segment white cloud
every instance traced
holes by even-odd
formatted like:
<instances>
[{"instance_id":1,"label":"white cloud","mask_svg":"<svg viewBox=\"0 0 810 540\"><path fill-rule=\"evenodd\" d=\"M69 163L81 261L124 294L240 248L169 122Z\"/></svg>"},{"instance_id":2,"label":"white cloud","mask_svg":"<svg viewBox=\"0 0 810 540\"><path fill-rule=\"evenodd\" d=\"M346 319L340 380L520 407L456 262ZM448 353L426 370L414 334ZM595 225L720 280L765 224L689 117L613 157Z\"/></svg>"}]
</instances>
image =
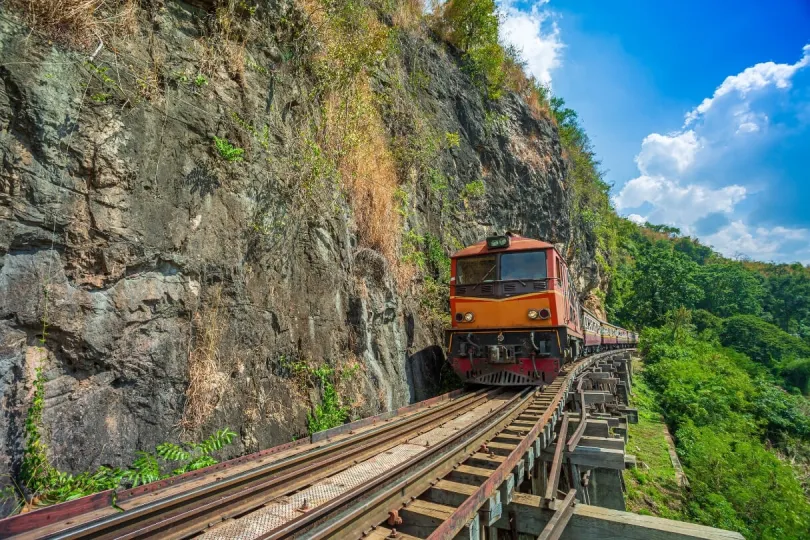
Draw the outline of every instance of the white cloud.
<instances>
[{"instance_id":1,"label":"white cloud","mask_svg":"<svg viewBox=\"0 0 810 540\"><path fill-rule=\"evenodd\" d=\"M707 236L704 240L722 254L728 257L736 258L745 257L759 260L783 262L793 262L798 261L806 264L810 263L810 229L800 228L789 228L778 226L770 229L762 227L752 228L740 220L732 222L712 235ZM805 246L797 248L789 245L797 243Z\"/></svg>"},{"instance_id":2,"label":"white cloud","mask_svg":"<svg viewBox=\"0 0 810 540\"><path fill-rule=\"evenodd\" d=\"M565 46L561 40L559 27L552 19L552 14L548 9L541 9L549 0L540 0L533 4L530 11L524 11L517 8L512 4L512 0L504 0L499 3L503 17L500 28L501 38L505 43L513 45L521 54L526 63L527 70L541 83L550 85L552 77L550 73L561 65L561 54Z\"/></svg>"},{"instance_id":3,"label":"white cloud","mask_svg":"<svg viewBox=\"0 0 810 540\"><path fill-rule=\"evenodd\" d=\"M740 213L737 205L753 192L741 182L720 183L723 178L748 179L748 171L742 163L766 144L773 144L774 130L769 130L769 113L781 114L798 106L792 103L789 109L784 109L783 100L773 99L776 94L791 86L795 73L810 66L810 44L802 48L802 58L793 64L759 63L725 79L712 94L687 114L680 130L666 134L652 133L644 138L635 160L640 174L627 182L612 199L618 211L633 212L628 218L637 223L644 221L676 226L686 234L696 234L701 219L718 213L729 221L715 232L701 238L723 254L732 257L743 256L763 260L810 262L810 229L775 226L769 228L751 226Z\"/></svg>"},{"instance_id":4,"label":"white cloud","mask_svg":"<svg viewBox=\"0 0 810 540\"><path fill-rule=\"evenodd\" d=\"M684 132L667 135L652 133L643 139L641 152L634 158L642 175L658 174L666 174L670 172L680 173L687 169L692 163L701 144L693 130L688 130Z\"/></svg>"},{"instance_id":5,"label":"white cloud","mask_svg":"<svg viewBox=\"0 0 810 540\"><path fill-rule=\"evenodd\" d=\"M738 203L746 197L746 190L743 186L735 185L714 189L695 184L683 186L679 183L662 176L651 176L643 175L629 181L614 199L617 210L637 208L646 203L652 204L654 208L645 219L658 223L670 224L688 228L701 218L714 213L730 213Z\"/></svg>"},{"instance_id":6,"label":"white cloud","mask_svg":"<svg viewBox=\"0 0 810 540\"><path fill-rule=\"evenodd\" d=\"M645 217L638 214L633 213L629 215L628 214L627 219L635 223L640 225L643 224L649 220Z\"/></svg>"},{"instance_id":7,"label":"white cloud","mask_svg":"<svg viewBox=\"0 0 810 540\"><path fill-rule=\"evenodd\" d=\"M704 99L701 104L686 115L684 127L690 125L708 112L719 98L737 92L743 99L751 92L763 89L772 85L778 88L786 88L790 86L790 80L799 69L810 65L810 44L803 46L803 57L794 64L777 64L773 62L760 63L748 68L736 75L728 76L721 85L716 88L712 97Z\"/></svg>"}]
</instances>

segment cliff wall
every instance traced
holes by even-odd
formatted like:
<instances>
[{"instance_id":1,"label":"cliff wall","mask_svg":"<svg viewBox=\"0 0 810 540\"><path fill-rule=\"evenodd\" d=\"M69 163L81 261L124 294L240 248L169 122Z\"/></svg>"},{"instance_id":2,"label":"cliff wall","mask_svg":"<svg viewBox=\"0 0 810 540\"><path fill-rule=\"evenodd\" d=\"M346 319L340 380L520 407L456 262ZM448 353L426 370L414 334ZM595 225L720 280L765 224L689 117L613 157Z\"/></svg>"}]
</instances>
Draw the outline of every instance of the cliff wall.
<instances>
[{"instance_id":1,"label":"cliff wall","mask_svg":"<svg viewBox=\"0 0 810 540\"><path fill-rule=\"evenodd\" d=\"M331 24L314 6L264 2L228 22L213 5L168 0L132 6L127 25L76 37L75 29L63 28L55 34L28 27L25 13L0 7L0 397L0 477L19 471L24 421L38 367L46 380L43 427L52 464L67 472L129 463L137 450L228 426L240 435L230 453L252 452L306 433L307 412L321 398L308 373L315 366L331 366L340 395L353 416L364 416L428 397L441 390L442 271L448 254L491 233L511 229L556 243L570 257L582 291L591 291L601 280L588 237L574 225L567 167L554 124L512 93L490 102L462 68L456 54L421 23L404 24L399 12L374 11L376 20L357 31L385 38L354 43L345 35L312 33ZM351 60L362 52L363 68L353 71ZM346 76L328 80L332 69Z\"/></svg>"}]
</instances>

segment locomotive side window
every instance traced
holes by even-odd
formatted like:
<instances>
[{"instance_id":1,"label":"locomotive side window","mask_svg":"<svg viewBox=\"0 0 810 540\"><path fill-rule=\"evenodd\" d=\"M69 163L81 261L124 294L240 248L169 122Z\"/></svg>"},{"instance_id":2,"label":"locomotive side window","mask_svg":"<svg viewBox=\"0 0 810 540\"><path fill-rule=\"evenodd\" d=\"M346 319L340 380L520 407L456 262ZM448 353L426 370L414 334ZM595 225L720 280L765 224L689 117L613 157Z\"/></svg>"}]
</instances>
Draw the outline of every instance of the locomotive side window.
<instances>
[{"instance_id":1,"label":"locomotive side window","mask_svg":"<svg viewBox=\"0 0 810 540\"><path fill-rule=\"evenodd\" d=\"M500 278L502 281L513 280L537 280L547 278L546 259L546 251L528 251L526 252L504 253L501 257L501 274Z\"/></svg>"},{"instance_id":2,"label":"locomotive side window","mask_svg":"<svg viewBox=\"0 0 810 540\"><path fill-rule=\"evenodd\" d=\"M496 269L497 260L496 255L457 259L457 268L456 283L460 285L465 285L496 281L497 277Z\"/></svg>"}]
</instances>

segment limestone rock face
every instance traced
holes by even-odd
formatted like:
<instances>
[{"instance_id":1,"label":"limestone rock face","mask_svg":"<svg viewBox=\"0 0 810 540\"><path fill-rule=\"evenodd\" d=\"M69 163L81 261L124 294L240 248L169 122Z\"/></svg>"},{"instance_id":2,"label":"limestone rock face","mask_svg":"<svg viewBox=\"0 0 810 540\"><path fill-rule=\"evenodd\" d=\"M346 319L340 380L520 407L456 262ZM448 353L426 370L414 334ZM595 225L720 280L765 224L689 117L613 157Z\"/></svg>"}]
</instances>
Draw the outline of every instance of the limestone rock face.
<instances>
[{"instance_id":1,"label":"limestone rock face","mask_svg":"<svg viewBox=\"0 0 810 540\"><path fill-rule=\"evenodd\" d=\"M0 401L0 488L19 467L23 450L22 429L37 367L47 379L43 428L53 464L68 472L130 464L136 451L228 426L239 434L231 454L260 450L306 433L306 414L320 397L300 370L301 364L329 364L337 369L341 394L356 416L370 415L428 397L441 390L442 332L420 304L420 278L399 281L388 260L359 241L350 206L337 189L309 188L300 181L300 130L321 114L308 98L308 87L285 62L273 32L249 45L244 73L234 75L221 65L209 65L198 43L205 27L205 11L195 4L167 0L143 15L138 33L106 46L90 64L87 51L56 45L25 27L12 12L0 9ZM419 33L401 33L398 50L372 77L377 92L419 75L414 101L439 134L458 134L460 142L443 149L437 163L446 185L437 190L419 169L407 173L402 185L410 203L403 227L441 238L446 252L507 228L554 242L570 256L583 294L600 283L592 247L573 224L566 165L553 123L533 117L524 101L512 95L488 106L447 48ZM212 137L226 137L247 151L242 161L224 161L217 153ZM483 198L465 195L465 187L481 179L486 189ZM398 132L397 115L384 110L381 116L390 134ZM195 84L194 77L206 65L206 84ZM188 401L193 368L197 399ZM158 63L161 76L149 78Z\"/></svg>"}]
</instances>

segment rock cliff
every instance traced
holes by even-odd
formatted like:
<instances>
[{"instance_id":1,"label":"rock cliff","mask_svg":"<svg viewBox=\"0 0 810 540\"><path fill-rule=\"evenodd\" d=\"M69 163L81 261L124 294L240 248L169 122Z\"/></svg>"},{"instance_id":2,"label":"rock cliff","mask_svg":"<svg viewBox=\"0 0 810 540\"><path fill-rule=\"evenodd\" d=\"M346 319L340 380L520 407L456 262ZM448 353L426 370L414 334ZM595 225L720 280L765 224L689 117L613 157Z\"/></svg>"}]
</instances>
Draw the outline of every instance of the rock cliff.
<instances>
[{"instance_id":1,"label":"rock cliff","mask_svg":"<svg viewBox=\"0 0 810 540\"><path fill-rule=\"evenodd\" d=\"M256 451L306 433L306 414L321 397L304 372L308 366L332 366L342 398L356 416L368 415L431 396L441 389L441 288L434 290L435 259L491 233L510 229L554 242L570 257L584 294L600 284L592 240L575 226L566 165L554 124L513 94L490 103L462 69L454 52L422 26L397 27L396 17L379 16L391 46L369 65L366 94L381 125L380 135L363 144L367 162L353 182L331 169L318 143L331 114L299 47L318 40L307 35L308 11L293 4L261 1L250 13L251 34L231 56L227 40L213 38L210 5L169 0L140 4L129 31L77 42L30 30L20 12L0 7L0 394L0 485L20 468L22 431L36 368L41 368L46 384L43 426L52 463L66 472L129 463L137 450L228 426L240 435L231 453ZM397 183L375 190L375 177L392 166ZM385 231L373 243L368 221L382 215ZM320 65L339 61L330 55Z\"/></svg>"}]
</instances>

